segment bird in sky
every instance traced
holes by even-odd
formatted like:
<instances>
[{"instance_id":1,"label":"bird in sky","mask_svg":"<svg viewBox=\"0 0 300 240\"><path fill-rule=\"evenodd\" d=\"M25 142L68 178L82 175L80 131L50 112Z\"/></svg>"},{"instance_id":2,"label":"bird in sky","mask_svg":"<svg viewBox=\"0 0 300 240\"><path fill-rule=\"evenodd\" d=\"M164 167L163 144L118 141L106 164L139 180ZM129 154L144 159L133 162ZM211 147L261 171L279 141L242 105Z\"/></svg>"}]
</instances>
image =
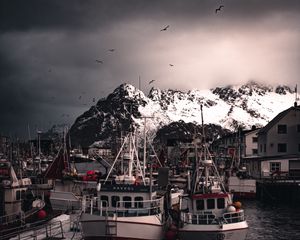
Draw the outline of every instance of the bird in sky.
<instances>
[{"instance_id":1,"label":"bird in sky","mask_svg":"<svg viewBox=\"0 0 300 240\"><path fill-rule=\"evenodd\" d=\"M169 66L173 67L174 65L173 64L169 64Z\"/></svg>"},{"instance_id":2,"label":"bird in sky","mask_svg":"<svg viewBox=\"0 0 300 240\"><path fill-rule=\"evenodd\" d=\"M149 80L149 84L153 83L155 80L151 80L150 82Z\"/></svg>"},{"instance_id":3,"label":"bird in sky","mask_svg":"<svg viewBox=\"0 0 300 240\"><path fill-rule=\"evenodd\" d=\"M110 52L114 52L116 50L112 48L113 49L109 49Z\"/></svg>"},{"instance_id":4,"label":"bird in sky","mask_svg":"<svg viewBox=\"0 0 300 240\"><path fill-rule=\"evenodd\" d=\"M166 31L170 26L168 24L167 26L160 30L161 31Z\"/></svg>"},{"instance_id":5,"label":"bird in sky","mask_svg":"<svg viewBox=\"0 0 300 240\"><path fill-rule=\"evenodd\" d=\"M101 60L96 60L98 59L94 60L98 63L103 64L103 61Z\"/></svg>"},{"instance_id":6,"label":"bird in sky","mask_svg":"<svg viewBox=\"0 0 300 240\"><path fill-rule=\"evenodd\" d=\"M219 8L215 9L215 13L217 13L218 11L222 11L221 10L224 6L225 5L220 5Z\"/></svg>"}]
</instances>

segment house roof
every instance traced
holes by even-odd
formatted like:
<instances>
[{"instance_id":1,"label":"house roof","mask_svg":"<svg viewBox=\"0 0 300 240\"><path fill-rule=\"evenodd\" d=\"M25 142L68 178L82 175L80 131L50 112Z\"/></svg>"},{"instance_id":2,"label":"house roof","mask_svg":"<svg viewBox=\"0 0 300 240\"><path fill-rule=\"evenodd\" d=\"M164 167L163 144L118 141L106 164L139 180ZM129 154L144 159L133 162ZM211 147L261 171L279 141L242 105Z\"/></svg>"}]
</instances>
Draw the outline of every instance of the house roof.
<instances>
[{"instance_id":1,"label":"house roof","mask_svg":"<svg viewBox=\"0 0 300 240\"><path fill-rule=\"evenodd\" d=\"M269 130L278 122L291 111L300 111L300 106L295 106L291 107L281 112L268 123L265 127L261 128L259 132L257 133L259 134L263 134L267 132Z\"/></svg>"}]
</instances>

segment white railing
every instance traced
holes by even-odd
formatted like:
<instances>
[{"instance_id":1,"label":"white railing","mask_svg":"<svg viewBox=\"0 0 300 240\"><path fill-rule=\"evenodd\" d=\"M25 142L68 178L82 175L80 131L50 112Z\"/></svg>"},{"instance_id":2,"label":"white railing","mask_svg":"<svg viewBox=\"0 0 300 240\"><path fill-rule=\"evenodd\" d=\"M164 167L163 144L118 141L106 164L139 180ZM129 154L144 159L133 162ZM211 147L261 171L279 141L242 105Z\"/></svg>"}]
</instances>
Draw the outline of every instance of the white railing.
<instances>
[{"instance_id":1,"label":"white railing","mask_svg":"<svg viewBox=\"0 0 300 240\"><path fill-rule=\"evenodd\" d=\"M244 211L240 210L235 212L230 212L224 213L222 217L218 218L217 218L215 214L211 213L201 213L197 214L187 213L182 213L182 220L184 223L200 225L223 224L235 223L245 221Z\"/></svg>"},{"instance_id":2,"label":"white railing","mask_svg":"<svg viewBox=\"0 0 300 240\"><path fill-rule=\"evenodd\" d=\"M223 214L223 217L224 223L234 223L241 222L245 220L244 211L242 210L238 210L240 211L232 212L228 212Z\"/></svg>"},{"instance_id":3,"label":"white railing","mask_svg":"<svg viewBox=\"0 0 300 240\"><path fill-rule=\"evenodd\" d=\"M159 198L161 199L152 200L138 201L130 202L132 201L119 201L115 210L115 211L118 217L137 216L145 216L156 215L160 213L163 213L163 198Z\"/></svg>"},{"instance_id":4,"label":"white railing","mask_svg":"<svg viewBox=\"0 0 300 240\"><path fill-rule=\"evenodd\" d=\"M186 213L182 213L182 219L184 223L200 225L207 225L214 224L218 224L218 221L215 215L211 213L202 213L198 214Z\"/></svg>"},{"instance_id":5,"label":"white railing","mask_svg":"<svg viewBox=\"0 0 300 240\"><path fill-rule=\"evenodd\" d=\"M100 200L96 197L87 197L87 196L83 198L82 204L82 208L83 212L103 216L111 216L111 217L115 216L119 217L136 216L144 216L155 215L163 212L163 198L153 200L135 201L119 201L116 203L116 207L112 207L108 206L108 201Z\"/></svg>"},{"instance_id":6,"label":"white railing","mask_svg":"<svg viewBox=\"0 0 300 240\"><path fill-rule=\"evenodd\" d=\"M8 214L10 215L5 215L0 217L0 225L6 225L14 223L19 222L22 224L25 223L25 216L24 212L16 212L18 213Z\"/></svg>"},{"instance_id":7,"label":"white railing","mask_svg":"<svg viewBox=\"0 0 300 240\"><path fill-rule=\"evenodd\" d=\"M57 221L57 222L50 223L48 224L30 228L25 230L21 230L15 229L17 230L10 233L1 235L0 236L0 240L2 239L27 240L40 240L48 238L59 239L63 239L64 237L63 225L61 221Z\"/></svg>"}]
</instances>

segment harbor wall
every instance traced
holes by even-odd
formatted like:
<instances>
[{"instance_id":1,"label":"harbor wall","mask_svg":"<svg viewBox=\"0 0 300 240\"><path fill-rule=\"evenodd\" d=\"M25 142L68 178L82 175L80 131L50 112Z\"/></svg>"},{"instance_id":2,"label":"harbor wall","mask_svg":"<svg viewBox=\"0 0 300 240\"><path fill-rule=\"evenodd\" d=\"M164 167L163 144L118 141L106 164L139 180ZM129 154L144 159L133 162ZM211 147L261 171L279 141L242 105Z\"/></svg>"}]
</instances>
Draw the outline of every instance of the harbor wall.
<instances>
[{"instance_id":1,"label":"harbor wall","mask_svg":"<svg viewBox=\"0 0 300 240\"><path fill-rule=\"evenodd\" d=\"M300 207L300 180L282 180L271 179L267 179L263 180L258 180L256 183L256 198L264 202L279 203L288 204L296 207Z\"/></svg>"}]
</instances>

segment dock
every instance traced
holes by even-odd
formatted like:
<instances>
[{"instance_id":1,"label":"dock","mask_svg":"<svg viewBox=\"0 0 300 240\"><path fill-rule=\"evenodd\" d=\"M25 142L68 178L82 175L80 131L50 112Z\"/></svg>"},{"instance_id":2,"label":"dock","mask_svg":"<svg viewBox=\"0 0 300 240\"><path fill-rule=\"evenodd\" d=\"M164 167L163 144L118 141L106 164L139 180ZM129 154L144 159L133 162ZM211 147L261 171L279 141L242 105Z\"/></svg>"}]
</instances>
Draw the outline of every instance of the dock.
<instances>
[{"instance_id":1,"label":"dock","mask_svg":"<svg viewBox=\"0 0 300 240\"><path fill-rule=\"evenodd\" d=\"M298 178L284 177L282 178L274 178L257 180L256 185L256 195L258 199L264 202L266 202L270 201L274 203L286 203L290 205L296 206L299 205L300 199L300 179Z\"/></svg>"}]
</instances>

